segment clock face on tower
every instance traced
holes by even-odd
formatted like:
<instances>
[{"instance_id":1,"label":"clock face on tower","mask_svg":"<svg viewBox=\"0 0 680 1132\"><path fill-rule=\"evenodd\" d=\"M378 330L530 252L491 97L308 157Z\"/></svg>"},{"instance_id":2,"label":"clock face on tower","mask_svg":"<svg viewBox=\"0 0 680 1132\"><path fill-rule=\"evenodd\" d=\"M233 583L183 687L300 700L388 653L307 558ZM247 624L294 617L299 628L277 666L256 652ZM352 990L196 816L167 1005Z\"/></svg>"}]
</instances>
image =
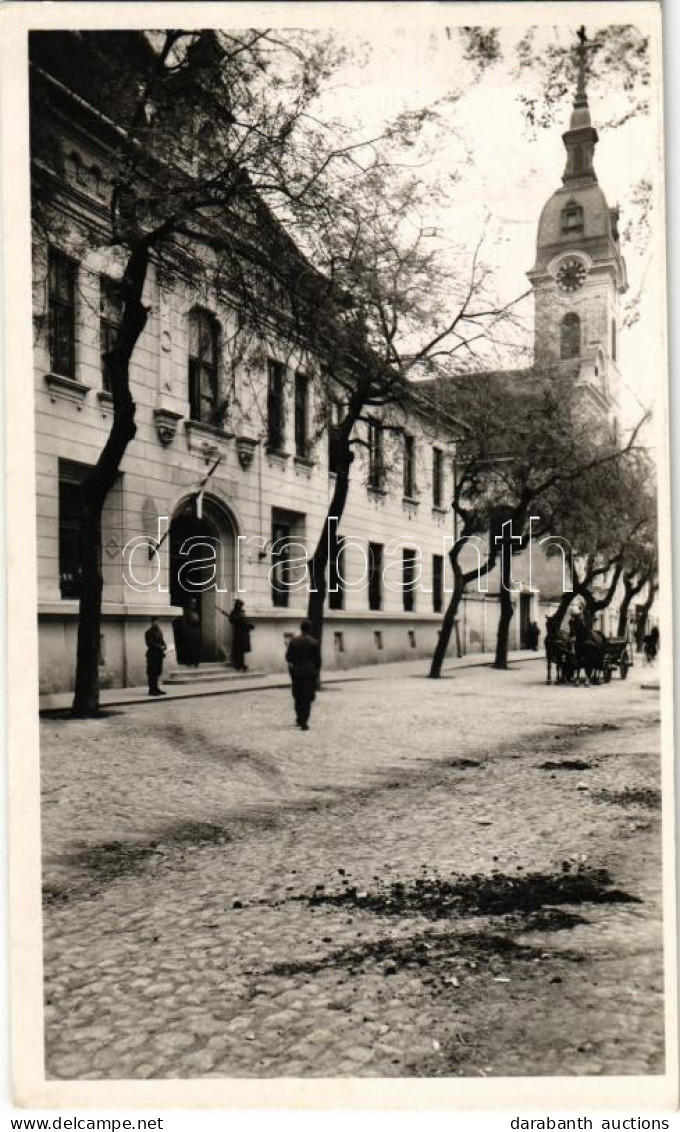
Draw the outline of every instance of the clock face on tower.
<instances>
[{"instance_id":1,"label":"clock face on tower","mask_svg":"<svg viewBox=\"0 0 680 1132\"><path fill-rule=\"evenodd\" d=\"M562 262L556 274L557 283L561 291L566 294L571 294L577 291L583 286L587 274L587 270L582 260L575 258L569 258Z\"/></svg>"}]
</instances>

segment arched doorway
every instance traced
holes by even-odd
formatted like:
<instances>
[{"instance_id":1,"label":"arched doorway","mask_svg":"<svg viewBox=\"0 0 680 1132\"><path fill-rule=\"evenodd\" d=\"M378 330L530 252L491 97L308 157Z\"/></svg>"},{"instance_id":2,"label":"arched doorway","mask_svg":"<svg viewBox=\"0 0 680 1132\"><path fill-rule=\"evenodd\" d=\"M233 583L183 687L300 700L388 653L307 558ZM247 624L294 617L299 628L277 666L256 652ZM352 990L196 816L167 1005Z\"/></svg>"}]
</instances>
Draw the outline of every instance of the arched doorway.
<instances>
[{"instance_id":1,"label":"arched doorway","mask_svg":"<svg viewBox=\"0 0 680 1132\"><path fill-rule=\"evenodd\" d=\"M229 655L230 631L228 613L234 600L236 537L235 523L224 506L212 497L204 497L200 517L196 513L194 499L179 504L170 526L170 603L185 608L194 601L198 612L200 641L197 658L202 662L213 662L227 659ZM178 664L188 663L189 657L182 625L175 623L175 638Z\"/></svg>"}]
</instances>

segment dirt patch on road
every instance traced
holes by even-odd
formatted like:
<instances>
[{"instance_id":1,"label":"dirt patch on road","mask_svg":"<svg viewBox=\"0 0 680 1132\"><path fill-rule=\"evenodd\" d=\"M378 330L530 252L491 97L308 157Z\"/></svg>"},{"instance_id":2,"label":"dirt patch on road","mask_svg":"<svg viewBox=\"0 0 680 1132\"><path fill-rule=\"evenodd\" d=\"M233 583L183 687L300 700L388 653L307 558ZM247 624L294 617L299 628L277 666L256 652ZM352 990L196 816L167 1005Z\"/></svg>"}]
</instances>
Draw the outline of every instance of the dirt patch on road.
<instances>
[{"instance_id":1,"label":"dirt patch on road","mask_svg":"<svg viewBox=\"0 0 680 1132\"><path fill-rule=\"evenodd\" d=\"M636 806L658 811L661 807L661 793L659 789L643 788L645 789L627 787L620 791L603 789L593 793L592 796L595 801L618 805L627 807Z\"/></svg>"},{"instance_id":2,"label":"dirt patch on road","mask_svg":"<svg viewBox=\"0 0 680 1132\"><path fill-rule=\"evenodd\" d=\"M554 770L577 771L583 771L592 769L592 764L579 759L565 759L558 761L547 761L539 765L538 769L554 771Z\"/></svg>"},{"instance_id":3,"label":"dirt patch on road","mask_svg":"<svg viewBox=\"0 0 680 1132\"><path fill-rule=\"evenodd\" d=\"M579 963L584 960L580 953L560 950L558 954L534 946L518 943L507 936L489 932L438 933L428 932L397 938L389 936L360 945L334 950L321 957L271 965L266 974L283 976L312 976L332 967L345 969L356 975L367 964L381 964L383 974L389 976L408 969L422 973L426 985L455 986L463 977L470 978L489 969L500 977L503 970L514 962L535 963L559 961Z\"/></svg>"},{"instance_id":4,"label":"dirt patch on road","mask_svg":"<svg viewBox=\"0 0 680 1132\"><path fill-rule=\"evenodd\" d=\"M163 858L167 849L191 846L201 847L225 844L232 840L230 833L223 827L209 823L189 822L174 828L162 841L136 842L113 841L92 846L70 854L64 864L77 870L73 883L66 886L51 884L43 888L43 904L48 905L65 902L72 898L86 894L96 896L106 885L118 879L139 873L155 860Z\"/></svg>"},{"instance_id":5,"label":"dirt patch on road","mask_svg":"<svg viewBox=\"0 0 680 1132\"><path fill-rule=\"evenodd\" d=\"M422 877L410 882L378 883L372 891L359 891L345 880L343 890L339 892L316 891L306 898L311 906L322 904L353 907L387 916L421 915L428 919L441 919L463 915L503 915L511 913L531 913L552 905L639 903L638 898L613 887L613 881L607 870L581 868L573 872L551 873L530 872L520 876L511 876L499 873L456 876L450 880L437 877Z\"/></svg>"}]
</instances>

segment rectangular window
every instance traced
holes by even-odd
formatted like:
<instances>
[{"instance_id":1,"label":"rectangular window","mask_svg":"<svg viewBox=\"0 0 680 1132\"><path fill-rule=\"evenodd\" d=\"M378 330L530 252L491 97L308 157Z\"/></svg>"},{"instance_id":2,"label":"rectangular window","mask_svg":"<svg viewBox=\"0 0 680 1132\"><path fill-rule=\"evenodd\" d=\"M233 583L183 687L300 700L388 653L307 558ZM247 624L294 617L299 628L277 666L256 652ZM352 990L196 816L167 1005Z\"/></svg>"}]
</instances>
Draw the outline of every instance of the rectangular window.
<instances>
[{"instance_id":1,"label":"rectangular window","mask_svg":"<svg viewBox=\"0 0 680 1132\"><path fill-rule=\"evenodd\" d=\"M403 608L405 612L412 612L415 607L415 591L416 567L416 551L409 548L403 548L402 566Z\"/></svg>"},{"instance_id":2,"label":"rectangular window","mask_svg":"<svg viewBox=\"0 0 680 1132\"><path fill-rule=\"evenodd\" d=\"M101 275L100 280L100 347L102 386L105 391L111 391L105 363L105 358L113 349L122 320L123 308L119 285L114 281Z\"/></svg>"},{"instance_id":3,"label":"rectangular window","mask_svg":"<svg viewBox=\"0 0 680 1132\"><path fill-rule=\"evenodd\" d=\"M75 379L75 291L77 267L76 263L55 249L49 248L49 340L50 368L54 373Z\"/></svg>"},{"instance_id":4,"label":"rectangular window","mask_svg":"<svg viewBox=\"0 0 680 1132\"><path fill-rule=\"evenodd\" d=\"M82 506L81 485L89 469L88 466L71 461L59 460L59 568L60 590L62 599L79 599L81 591L81 572L80 559Z\"/></svg>"},{"instance_id":5,"label":"rectangular window","mask_svg":"<svg viewBox=\"0 0 680 1132\"><path fill-rule=\"evenodd\" d=\"M344 558L344 551L341 543L336 556L331 556L329 563L329 587L328 598L329 608L333 610L339 610L344 609L344 589L341 579L345 577Z\"/></svg>"},{"instance_id":6,"label":"rectangular window","mask_svg":"<svg viewBox=\"0 0 680 1132\"><path fill-rule=\"evenodd\" d=\"M415 441L413 436L404 433L403 466L403 494L406 499L411 499L414 497L416 488L415 481Z\"/></svg>"},{"instance_id":7,"label":"rectangular window","mask_svg":"<svg viewBox=\"0 0 680 1132\"><path fill-rule=\"evenodd\" d=\"M294 402L295 408L295 450L296 456L302 459L308 459L309 455L309 380L306 374L296 373L295 378Z\"/></svg>"},{"instance_id":8,"label":"rectangular window","mask_svg":"<svg viewBox=\"0 0 680 1132\"><path fill-rule=\"evenodd\" d=\"M443 453L441 449L433 447L433 506L440 509L443 505Z\"/></svg>"},{"instance_id":9,"label":"rectangular window","mask_svg":"<svg viewBox=\"0 0 680 1132\"><path fill-rule=\"evenodd\" d=\"M284 454L284 409L285 367L280 363L269 359L268 366L267 424L267 447L269 451Z\"/></svg>"},{"instance_id":10,"label":"rectangular window","mask_svg":"<svg viewBox=\"0 0 680 1132\"><path fill-rule=\"evenodd\" d=\"M215 424L218 405L218 329L216 320L209 311L193 311L190 318L189 339L189 387L190 415L192 420L208 424Z\"/></svg>"},{"instance_id":11,"label":"rectangular window","mask_svg":"<svg viewBox=\"0 0 680 1132\"><path fill-rule=\"evenodd\" d=\"M443 555L433 555L432 562L432 577L433 611L439 614L443 609L444 560Z\"/></svg>"},{"instance_id":12,"label":"rectangular window","mask_svg":"<svg viewBox=\"0 0 680 1132\"><path fill-rule=\"evenodd\" d=\"M335 647L338 652L344 652L344 636L343 632L339 631L334 633L334 643Z\"/></svg>"},{"instance_id":13,"label":"rectangular window","mask_svg":"<svg viewBox=\"0 0 680 1132\"><path fill-rule=\"evenodd\" d=\"M383 562L383 545L369 542L368 555L368 587L369 609L375 611L382 610L382 584Z\"/></svg>"},{"instance_id":14,"label":"rectangular window","mask_svg":"<svg viewBox=\"0 0 680 1132\"><path fill-rule=\"evenodd\" d=\"M273 508L272 513L271 557L272 563L271 575L272 603L275 607L287 608L290 604L290 597L300 592L303 584L306 580L306 566L301 562L294 561L303 558L304 536L304 514Z\"/></svg>"},{"instance_id":15,"label":"rectangular window","mask_svg":"<svg viewBox=\"0 0 680 1132\"><path fill-rule=\"evenodd\" d=\"M368 477L368 486L374 490L382 490L384 481L383 442L383 433L380 421L370 420L368 428L369 470Z\"/></svg>"}]
</instances>

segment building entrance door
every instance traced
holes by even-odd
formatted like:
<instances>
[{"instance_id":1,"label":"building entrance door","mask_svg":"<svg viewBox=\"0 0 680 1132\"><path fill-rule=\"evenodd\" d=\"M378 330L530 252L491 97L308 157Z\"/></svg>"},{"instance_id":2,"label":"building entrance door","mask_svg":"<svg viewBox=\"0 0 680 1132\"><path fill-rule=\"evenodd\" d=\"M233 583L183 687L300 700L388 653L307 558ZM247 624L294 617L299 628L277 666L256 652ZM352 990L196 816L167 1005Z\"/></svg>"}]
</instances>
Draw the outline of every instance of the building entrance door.
<instances>
[{"instance_id":1,"label":"building entrance door","mask_svg":"<svg viewBox=\"0 0 680 1132\"><path fill-rule=\"evenodd\" d=\"M170 602L185 609L185 617L177 619L174 625L178 664L223 661L229 654L230 630L228 612L233 602L235 537L233 528L221 508L205 499L203 516L199 518L183 509L177 513L170 526Z\"/></svg>"}]
</instances>

